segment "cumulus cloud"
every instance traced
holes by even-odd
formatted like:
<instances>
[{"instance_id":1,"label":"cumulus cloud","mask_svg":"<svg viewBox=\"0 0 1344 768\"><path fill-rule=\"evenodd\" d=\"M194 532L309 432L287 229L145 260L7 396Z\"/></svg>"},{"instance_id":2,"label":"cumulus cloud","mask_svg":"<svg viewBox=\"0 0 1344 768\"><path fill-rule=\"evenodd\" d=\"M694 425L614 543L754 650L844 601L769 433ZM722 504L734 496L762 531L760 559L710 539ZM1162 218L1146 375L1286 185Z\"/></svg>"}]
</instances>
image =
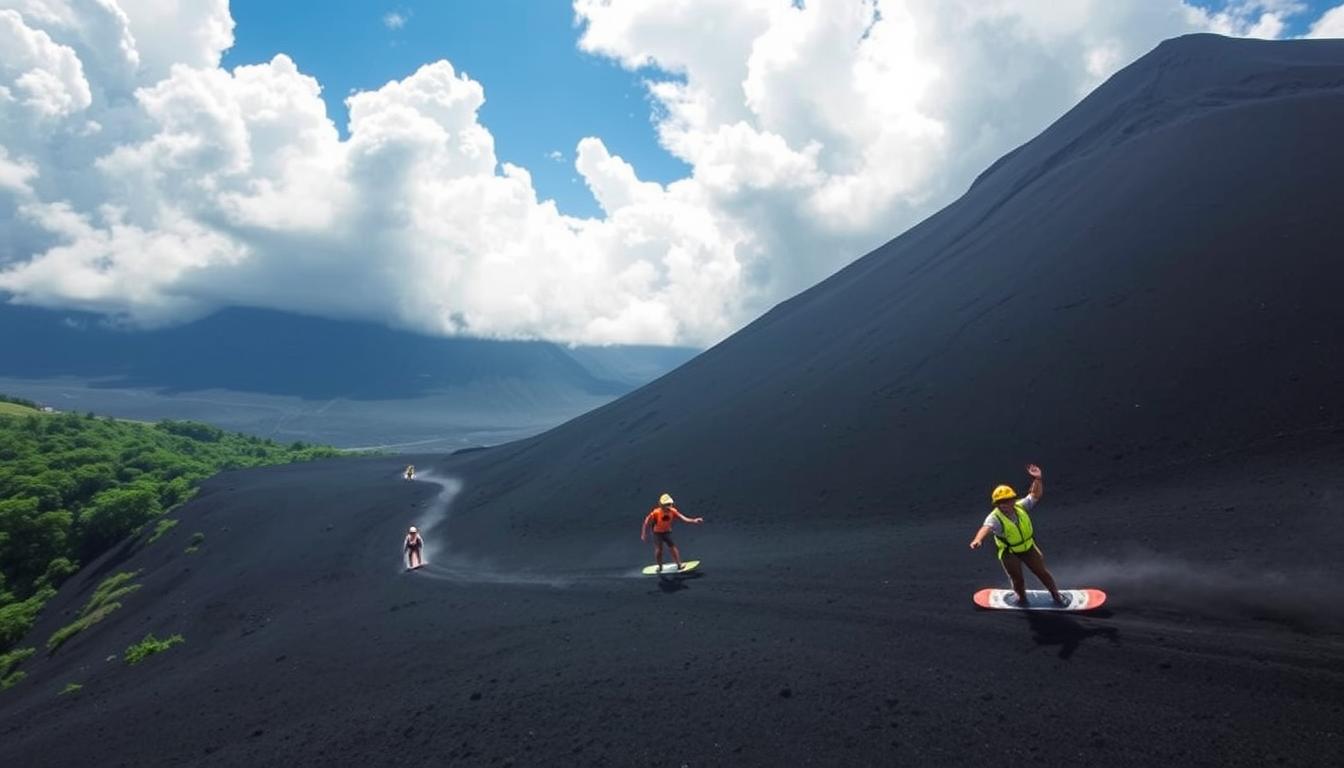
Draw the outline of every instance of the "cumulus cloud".
<instances>
[{"instance_id":1,"label":"cumulus cloud","mask_svg":"<svg viewBox=\"0 0 1344 768\"><path fill-rule=\"evenodd\" d=\"M1344 38L1344 3L1325 12L1311 27L1307 37L1314 38Z\"/></svg>"},{"instance_id":2,"label":"cumulus cloud","mask_svg":"<svg viewBox=\"0 0 1344 768\"><path fill-rule=\"evenodd\" d=\"M663 185L592 136L574 146L574 169L602 208L598 218L572 218L538 195L527 169L498 161L491 132L478 119L487 88L440 60L376 89L350 94L348 136L343 139L325 110L320 84L286 56L225 71L219 57L232 43L232 23L225 0L0 0L0 294L22 303L93 310L142 327L180 322L233 304L336 317L366 319L430 333L591 343L710 343L949 202L989 163L1042 128L1114 71L1167 37L1195 30L1276 37L1300 9L1291 2L1234 2L1214 12L1173 0L1081 0L1063 5L1024 0L685 0L677 3L577 0L580 49L645 74L660 144L691 167L690 175ZM1336 8L1312 29L1326 35L1343 15Z\"/></svg>"}]
</instances>

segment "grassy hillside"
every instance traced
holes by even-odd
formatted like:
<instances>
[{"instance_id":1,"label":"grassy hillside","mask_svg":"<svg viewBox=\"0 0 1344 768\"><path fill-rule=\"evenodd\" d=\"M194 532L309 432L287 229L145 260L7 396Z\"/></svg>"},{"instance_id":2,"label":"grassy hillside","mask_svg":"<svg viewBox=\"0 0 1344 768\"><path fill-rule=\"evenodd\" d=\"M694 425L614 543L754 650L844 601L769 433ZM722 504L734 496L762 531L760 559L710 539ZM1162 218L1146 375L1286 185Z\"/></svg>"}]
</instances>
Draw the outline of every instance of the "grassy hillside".
<instances>
[{"instance_id":1,"label":"grassy hillside","mask_svg":"<svg viewBox=\"0 0 1344 768\"><path fill-rule=\"evenodd\" d=\"M0 654L6 651L26 633L42 606L66 577L148 523L158 532L172 523L157 518L192 495L202 480L222 470L308 460L340 455L335 449L302 444L281 445L269 440L231 433L201 423L169 421L151 425L111 420L88 415L44 414L18 403L0 401Z\"/></svg>"},{"instance_id":2,"label":"grassy hillside","mask_svg":"<svg viewBox=\"0 0 1344 768\"><path fill-rule=\"evenodd\" d=\"M22 398L14 397L0 394L0 415L14 415L23 416L41 412L39 404L33 401Z\"/></svg>"},{"instance_id":3,"label":"grassy hillside","mask_svg":"<svg viewBox=\"0 0 1344 768\"><path fill-rule=\"evenodd\" d=\"M40 412L26 406L8 402L0 401L0 415L11 416L22 416L35 414Z\"/></svg>"}]
</instances>

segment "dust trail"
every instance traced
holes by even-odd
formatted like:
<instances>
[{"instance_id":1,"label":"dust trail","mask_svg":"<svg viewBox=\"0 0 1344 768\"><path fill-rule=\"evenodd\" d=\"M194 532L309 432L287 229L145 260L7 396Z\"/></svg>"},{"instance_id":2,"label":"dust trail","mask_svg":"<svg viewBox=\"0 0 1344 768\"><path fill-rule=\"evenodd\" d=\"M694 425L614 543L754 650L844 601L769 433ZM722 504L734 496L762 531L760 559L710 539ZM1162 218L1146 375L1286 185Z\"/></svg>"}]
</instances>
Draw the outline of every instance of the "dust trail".
<instances>
[{"instance_id":1,"label":"dust trail","mask_svg":"<svg viewBox=\"0 0 1344 768\"><path fill-rule=\"evenodd\" d=\"M420 530L424 545L422 553L426 563L432 563L444 550L446 542L446 532L435 530L448 520L452 502L462 488L461 480L451 477L442 477L431 471L421 471L416 473L414 482L424 482L440 486L440 491L413 524Z\"/></svg>"},{"instance_id":2,"label":"dust trail","mask_svg":"<svg viewBox=\"0 0 1344 768\"><path fill-rule=\"evenodd\" d=\"M455 551L451 553L445 525L449 519L453 501L463 488L462 482L457 478L439 475L431 471L417 471L413 482L425 482L440 486L440 491L413 523L420 531L424 544L422 553L425 565L416 572L417 576L449 581L567 587L572 581L560 577L522 572L507 573L496 570L487 561ZM403 551L402 566L408 565Z\"/></svg>"},{"instance_id":3,"label":"dust trail","mask_svg":"<svg viewBox=\"0 0 1344 768\"><path fill-rule=\"evenodd\" d=\"M1149 552L1133 552L1117 558L1088 560L1062 564L1054 569L1059 580L1072 584L1096 587L1134 607L1148 606L1178 608L1185 613L1207 616L1249 619L1279 623L1300 631L1344 629L1344 601L1340 601L1340 578L1320 571L1290 573L1269 570L1249 564L1241 568L1231 565L1203 564Z\"/></svg>"},{"instance_id":4,"label":"dust trail","mask_svg":"<svg viewBox=\"0 0 1344 768\"><path fill-rule=\"evenodd\" d=\"M478 559L453 556L437 562L427 560L425 566L415 573L419 577L458 582L537 586L560 588L571 586L574 582L564 577L521 572L505 573L494 569L486 562Z\"/></svg>"}]
</instances>

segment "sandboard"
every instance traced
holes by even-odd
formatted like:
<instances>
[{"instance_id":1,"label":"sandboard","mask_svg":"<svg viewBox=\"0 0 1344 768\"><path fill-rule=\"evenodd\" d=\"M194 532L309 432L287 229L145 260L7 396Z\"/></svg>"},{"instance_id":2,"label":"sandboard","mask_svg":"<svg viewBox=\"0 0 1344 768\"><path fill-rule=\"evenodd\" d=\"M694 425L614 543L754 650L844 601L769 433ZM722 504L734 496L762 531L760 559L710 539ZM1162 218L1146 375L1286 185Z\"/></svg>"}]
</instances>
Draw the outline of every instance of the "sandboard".
<instances>
[{"instance_id":1,"label":"sandboard","mask_svg":"<svg viewBox=\"0 0 1344 768\"><path fill-rule=\"evenodd\" d=\"M419 569L424 567L427 563L421 562L420 564L412 566L408 566L406 570L410 571Z\"/></svg>"},{"instance_id":2,"label":"sandboard","mask_svg":"<svg viewBox=\"0 0 1344 768\"><path fill-rule=\"evenodd\" d=\"M685 573L695 568L699 565L700 561L696 560L684 561L679 571L675 563L665 563L660 571L658 565L650 565L643 568L642 573L646 575L671 575L681 573Z\"/></svg>"},{"instance_id":3,"label":"sandboard","mask_svg":"<svg viewBox=\"0 0 1344 768\"><path fill-rule=\"evenodd\" d=\"M1010 589L1000 589L984 588L975 593L973 600L980 608L1006 610L1029 610L1074 612L1092 610L1101 606L1106 600L1107 596L1103 591L1096 589L1083 589L1059 590L1066 600L1066 604L1062 606L1055 604L1047 590L1027 590L1027 605L1019 605L1017 595Z\"/></svg>"}]
</instances>

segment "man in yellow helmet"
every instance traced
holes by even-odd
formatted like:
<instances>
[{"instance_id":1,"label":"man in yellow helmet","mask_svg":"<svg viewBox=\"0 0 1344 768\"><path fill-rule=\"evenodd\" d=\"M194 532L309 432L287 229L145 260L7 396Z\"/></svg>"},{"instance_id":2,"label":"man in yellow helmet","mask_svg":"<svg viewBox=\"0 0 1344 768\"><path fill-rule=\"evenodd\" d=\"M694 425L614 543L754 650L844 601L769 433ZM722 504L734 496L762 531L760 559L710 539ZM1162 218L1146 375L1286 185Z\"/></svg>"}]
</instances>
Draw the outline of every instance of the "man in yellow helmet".
<instances>
[{"instance_id":1,"label":"man in yellow helmet","mask_svg":"<svg viewBox=\"0 0 1344 768\"><path fill-rule=\"evenodd\" d=\"M1024 582L1023 565L1030 569L1048 590L1057 605L1063 605L1064 601L1051 574L1045 565L1042 552L1034 541L1034 528L1029 512L1039 501L1043 493L1042 470L1034 464L1026 466L1032 480L1029 495L1017 500L1015 491L1009 486L1001 485L995 488L991 496L993 508L969 544L971 549L978 549L986 536L993 534L1001 563L1010 580L1019 603L1025 605L1027 601Z\"/></svg>"}]
</instances>

